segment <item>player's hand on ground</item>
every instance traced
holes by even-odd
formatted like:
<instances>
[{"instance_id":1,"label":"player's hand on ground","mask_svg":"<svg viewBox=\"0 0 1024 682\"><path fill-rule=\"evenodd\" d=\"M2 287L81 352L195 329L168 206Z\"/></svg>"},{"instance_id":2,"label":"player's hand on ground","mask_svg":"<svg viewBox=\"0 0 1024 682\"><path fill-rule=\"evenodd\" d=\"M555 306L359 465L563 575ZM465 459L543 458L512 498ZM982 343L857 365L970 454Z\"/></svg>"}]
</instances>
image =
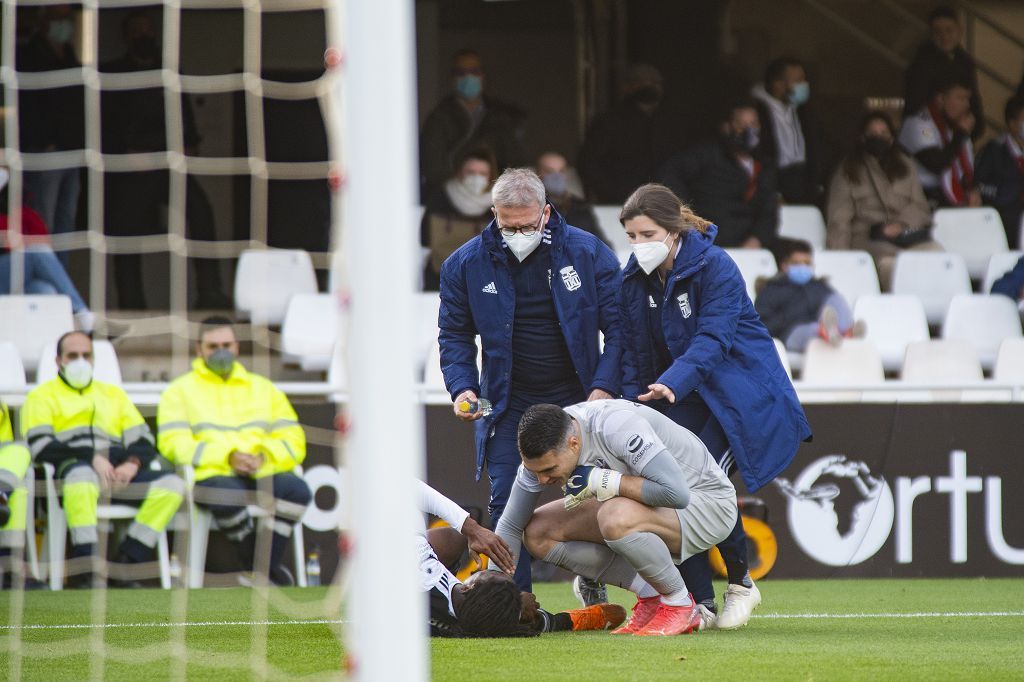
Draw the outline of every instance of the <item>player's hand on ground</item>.
<instances>
[{"instance_id":1,"label":"player's hand on ground","mask_svg":"<svg viewBox=\"0 0 1024 682\"><path fill-rule=\"evenodd\" d=\"M96 472L100 480L101 487L108 489L111 487L114 481L114 468L107 458L100 455L94 455L92 462L92 467Z\"/></svg>"},{"instance_id":2,"label":"player's hand on ground","mask_svg":"<svg viewBox=\"0 0 1024 682\"><path fill-rule=\"evenodd\" d=\"M469 516L464 522L461 533L466 537L469 549L472 553L485 555L499 568L504 572L511 575L515 570L514 558L506 542L490 530L482 527Z\"/></svg>"},{"instance_id":3,"label":"player's hand on ground","mask_svg":"<svg viewBox=\"0 0 1024 682\"><path fill-rule=\"evenodd\" d=\"M637 397L642 402L646 402L660 399L664 399L671 403L675 403L676 398L674 392L666 386L661 384L652 384L648 386L649 392Z\"/></svg>"},{"instance_id":4,"label":"player's hand on ground","mask_svg":"<svg viewBox=\"0 0 1024 682\"><path fill-rule=\"evenodd\" d=\"M474 421L482 417L482 411L478 409L471 411L463 411L461 407L463 403L478 404L478 398L475 392L470 389L459 394L456 398L453 405L453 410L456 416L460 419L467 422Z\"/></svg>"},{"instance_id":5,"label":"player's hand on ground","mask_svg":"<svg viewBox=\"0 0 1024 682\"><path fill-rule=\"evenodd\" d=\"M522 607L520 621L521 623L528 624L533 622L540 607L539 603L534 594L527 592L521 592Z\"/></svg>"},{"instance_id":6,"label":"player's hand on ground","mask_svg":"<svg viewBox=\"0 0 1024 682\"><path fill-rule=\"evenodd\" d=\"M614 396L607 392L601 389L593 389L590 393L587 399L588 402L598 400L614 399Z\"/></svg>"}]
</instances>

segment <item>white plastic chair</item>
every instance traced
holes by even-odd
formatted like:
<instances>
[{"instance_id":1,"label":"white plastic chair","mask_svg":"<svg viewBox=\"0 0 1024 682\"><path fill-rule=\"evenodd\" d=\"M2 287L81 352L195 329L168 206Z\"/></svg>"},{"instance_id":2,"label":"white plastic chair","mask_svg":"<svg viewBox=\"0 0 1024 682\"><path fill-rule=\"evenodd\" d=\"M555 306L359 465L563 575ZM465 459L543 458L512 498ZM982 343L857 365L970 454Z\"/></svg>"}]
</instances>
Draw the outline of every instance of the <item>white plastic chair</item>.
<instances>
[{"instance_id":1,"label":"white plastic chair","mask_svg":"<svg viewBox=\"0 0 1024 682\"><path fill-rule=\"evenodd\" d=\"M194 491L195 475L192 467L182 467L182 475L189 491L190 532L187 565L188 588L201 588L204 582L206 557L210 530L216 529L216 522L211 512L195 504L193 496ZM303 531L303 526L301 520L295 524L292 535L293 558L295 566L295 579L298 587L307 587L307 577L305 569L305 553ZM248 505L247 509L251 517L258 520L268 520L273 518L262 506ZM302 478L303 469L298 465L292 472Z\"/></svg>"},{"instance_id":2,"label":"white plastic chair","mask_svg":"<svg viewBox=\"0 0 1024 682\"><path fill-rule=\"evenodd\" d=\"M816 276L826 278L828 282L845 300L852 308L861 296L880 294L878 275L872 258L867 251L833 251L825 250L814 254L814 265Z\"/></svg>"},{"instance_id":3,"label":"white plastic chair","mask_svg":"<svg viewBox=\"0 0 1024 682\"><path fill-rule=\"evenodd\" d=\"M824 219L819 209L812 205L781 205L779 209L779 223L778 236L787 238L808 241L816 252L824 249L826 242L826 228Z\"/></svg>"},{"instance_id":4,"label":"white plastic chair","mask_svg":"<svg viewBox=\"0 0 1024 682\"><path fill-rule=\"evenodd\" d=\"M1014 301L1002 295L972 294L954 297L942 328L942 339L962 339L970 343L977 353L982 365L986 369L993 369L1000 344L1004 339L1022 337L1022 332L1019 311Z\"/></svg>"},{"instance_id":5,"label":"white plastic chair","mask_svg":"<svg viewBox=\"0 0 1024 682\"><path fill-rule=\"evenodd\" d=\"M50 590L59 591L63 589L67 527L66 518L57 493L54 466L44 462L43 467L45 479L47 519L47 523L43 547L44 559L48 564ZM97 508L97 521L133 520L138 512L138 507L122 504L99 504ZM171 589L169 550L166 530L159 535L156 549L160 575L160 584L163 589ZM34 543L34 537L29 539Z\"/></svg>"},{"instance_id":6,"label":"white plastic chair","mask_svg":"<svg viewBox=\"0 0 1024 682\"><path fill-rule=\"evenodd\" d=\"M927 391L906 392L899 397L904 400L919 402L941 401L946 402L961 402L964 397L964 391L951 387L982 382L983 378L982 368L975 350L969 343L961 339L936 339L912 343L908 346L900 377L903 381L928 387Z\"/></svg>"},{"instance_id":7,"label":"white plastic chair","mask_svg":"<svg viewBox=\"0 0 1024 682\"><path fill-rule=\"evenodd\" d=\"M864 321L866 328L866 339L875 345L881 356L884 368L889 371L898 370L902 365L908 343L929 340L929 331L926 316L920 299L915 296L891 294L861 295L854 307L854 317Z\"/></svg>"},{"instance_id":8,"label":"white plastic chair","mask_svg":"<svg viewBox=\"0 0 1024 682\"><path fill-rule=\"evenodd\" d=\"M74 329L74 324L70 298L62 295L1 295L0 300L0 341L12 341L17 348L25 369L29 371L35 371L44 345L49 342L55 342L61 335Z\"/></svg>"},{"instance_id":9,"label":"white plastic chair","mask_svg":"<svg viewBox=\"0 0 1024 682\"><path fill-rule=\"evenodd\" d=\"M436 339L428 351L425 364L424 385L427 390L447 392L447 390L440 364L440 352L439 343ZM477 367L480 371L482 367L482 351L480 338L476 336L477 354Z\"/></svg>"},{"instance_id":10,"label":"white plastic chair","mask_svg":"<svg viewBox=\"0 0 1024 682\"><path fill-rule=\"evenodd\" d=\"M835 347L820 339L812 339L808 345L804 357L804 363L801 377L803 382L810 385L856 385L880 383L884 382L884 372L881 358L877 349L868 341L856 339L845 339L840 345Z\"/></svg>"},{"instance_id":11,"label":"white plastic chair","mask_svg":"<svg viewBox=\"0 0 1024 682\"><path fill-rule=\"evenodd\" d=\"M25 370L17 347L12 341L0 341L0 390L22 391L27 385Z\"/></svg>"},{"instance_id":12,"label":"white plastic chair","mask_svg":"<svg viewBox=\"0 0 1024 682\"><path fill-rule=\"evenodd\" d=\"M93 358L94 366L93 375L96 380L120 386L122 382L122 375L116 351L111 342L104 340L94 340L93 345ZM37 383L48 381L57 376L56 351L56 341L51 341L44 346L38 360L38 366L36 378Z\"/></svg>"},{"instance_id":13,"label":"white plastic chair","mask_svg":"<svg viewBox=\"0 0 1024 682\"><path fill-rule=\"evenodd\" d=\"M998 211L990 206L976 208L944 208L936 210L933 220L933 238L948 252L960 254L964 258L971 278L980 280L985 276L990 257L994 254L1008 251L1008 246L1005 231Z\"/></svg>"},{"instance_id":14,"label":"white plastic chair","mask_svg":"<svg viewBox=\"0 0 1024 682\"><path fill-rule=\"evenodd\" d=\"M993 379L998 382L1009 382L1024 384L1024 337L1006 338L1000 345L995 364L993 375Z\"/></svg>"},{"instance_id":15,"label":"white plastic chair","mask_svg":"<svg viewBox=\"0 0 1024 682\"><path fill-rule=\"evenodd\" d=\"M601 231L604 237L612 246L613 250L623 264L628 259L632 252L632 248L626 235L624 227L619 221L619 216L623 207L616 205L597 205L593 207Z\"/></svg>"},{"instance_id":16,"label":"white plastic chair","mask_svg":"<svg viewBox=\"0 0 1024 682\"><path fill-rule=\"evenodd\" d=\"M769 278L777 274L777 265L771 252L766 249L751 249L730 248L724 250L733 259L745 281L747 292L752 301L756 298L755 285L758 278L763 277Z\"/></svg>"},{"instance_id":17,"label":"white plastic chair","mask_svg":"<svg viewBox=\"0 0 1024 682\"><path fill-rule=\"evenodd\" d=\"M256 324L278 325L283 321L289 300L294 294L317 293L317 283L310 255L302 250L272 250L244 250L239 258L234 285L235 306L237 315Z\"/></svg>"},{"instance_id":18,"label":"white plastic chair","mask_svg":"<svg viewBox=\"0 0 1024 682\"><path fill-rule=\"evenodd\" d=\"M295 294L289 301L281 330L283 356L285 361L297 363L304 371L325 371L330 367L333 349L339 334L339 318L338 303L333 294L304 294Z\"/></svg>"},{"instance_id":19,"label":"white plastic chair","mask_svg":"<svg viewBox=\"0 0 1024 682\"><path fill-rule=\"evenodd\" d=\"M971 282L963 257L958 254L950 253L915 251L902 251L897 255L893 276L892 293L917 296L921 300L929 325L939 325L944 318L954 296L971 293Z\"/></svg>"},{"instance_id":20,"label":"white plastic chair","mask_svg":"<svg viewBox=\"0 0 1024 682\"><path fill-rule=\"evenodd\" d=\"M779 338L773 338L773 341L782 364L788 377L792 380L792 369L789 356L784 344Z\"/></svg>"},{"instance_id":21,"label":"white plastic chair","mask_svg":"<svg viewBox=\"0 0 1024 682\"><path fill-rule=\"evenodd\" d=\"M1020 259L1024 256L1024 252L1020 251L1009 251L1005 252L992 254L988 264L986 272L981 289L981 293L991 293L992 285L1000 278L1015 267Z\"/></svg>"}]
</instances>

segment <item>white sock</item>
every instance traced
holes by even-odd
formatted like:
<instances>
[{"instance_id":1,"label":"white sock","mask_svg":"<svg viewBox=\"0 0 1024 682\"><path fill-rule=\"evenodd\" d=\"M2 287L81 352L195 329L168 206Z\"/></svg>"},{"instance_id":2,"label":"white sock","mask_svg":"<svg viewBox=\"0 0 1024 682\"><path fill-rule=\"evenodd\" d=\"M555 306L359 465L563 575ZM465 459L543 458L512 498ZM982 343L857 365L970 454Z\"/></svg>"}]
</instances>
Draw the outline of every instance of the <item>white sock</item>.
<instances>
[{"instance_id":1,"label":"white sock","mask_svg":"<svg viewBox=\"0 0 1024 682\"><path fill-rule=\"evenodd\" d=\"M638 574L637 574L629 588L632 592L636 594L638 598L650 598L658 595L658 592Z\"/></svg>"},{"instance_id":2,"label":"white sock","mask_svg":"<svg viewBox=\"0 0 1024 682\"><path fill-rule=\"evenodd\" d=\"M689 606L693 604L687 589L684 589L668 595L661 595L661 602L666 605L673 606Z\"/></svg>"}]
</instances>

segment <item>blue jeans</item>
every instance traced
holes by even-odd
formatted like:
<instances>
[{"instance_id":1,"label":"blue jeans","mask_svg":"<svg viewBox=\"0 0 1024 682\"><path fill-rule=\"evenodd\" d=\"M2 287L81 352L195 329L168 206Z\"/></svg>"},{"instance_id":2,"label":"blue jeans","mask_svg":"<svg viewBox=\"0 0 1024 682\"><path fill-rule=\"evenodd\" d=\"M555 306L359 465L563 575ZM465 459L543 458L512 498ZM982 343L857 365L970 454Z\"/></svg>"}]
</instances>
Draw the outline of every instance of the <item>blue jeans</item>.
<instances>
[{"instance_id":1,"label":"blue jeans","mask_svg":"<svg viewBox=\"0 0 1024 682\"><path fill-rule=\"evenodd\" d=\"M22 252L24 273L23 286L24 292L28 294L58 294L68 296L71 300L73 312L77 313L88 308L57 256L49 249L34 248ZM0 294L10 294L12 290L11 270L13 257L10 252L2 252L0 256Z\"/></svg>"},{"instance_id":2,"label":"blue jeans","mask_svg":"<svg viewBox=\"0 0 1024 682\"><path fill-rule=\"evenodd\" d=\"M80 168L68 168L55 170L24 172L24 178L26 203L40 215L53 235L74 231L76 227L76 218L80 188ZM60 251L58 258L66 267L68 263L68 251Z\"/></svg>"}]
</instances>

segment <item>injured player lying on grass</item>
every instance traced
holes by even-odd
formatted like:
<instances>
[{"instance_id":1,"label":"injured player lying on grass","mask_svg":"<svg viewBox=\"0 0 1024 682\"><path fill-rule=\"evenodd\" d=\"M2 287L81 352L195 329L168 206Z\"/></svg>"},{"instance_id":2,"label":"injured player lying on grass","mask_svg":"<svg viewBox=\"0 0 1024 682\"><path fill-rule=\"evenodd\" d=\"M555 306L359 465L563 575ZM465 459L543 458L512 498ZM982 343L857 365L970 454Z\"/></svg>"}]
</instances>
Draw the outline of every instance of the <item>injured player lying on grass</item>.
<instances>
[{"instance_id":1,"label":"injured player lying on grass","mask_svg":"<svg viewBox=\"0 0 1024 682\"><path fill-rule=\"evenodd\" d=\"M530 553L578 575L633 591L638 599L628 624L612 633L647 636L680 634L696 631L712 620L712 614L692 599L676 565L726 539L736 522L738 511L734 487L703 444L695 435L653 409L623 400L599 400L562 408L549 404L534 405L525 412L518 427L518 443L522 460L512 492L496 531L517 557L523 542ZM560 485L567 496L536 509L543 486Z\"/></svg>"},{"instance_id":2,"label":"injured player lying on grass","mask_svg":"<svg viewBox=\"0 0 1024 682\"><path fill-rule=\"evenodd\" d=\"M463 637L497 637L532 636L544 632L612 629L625 621L625 610L619 605L604 604L553 614L541 609L533 593L520 593L511 577L515 566L509 546L491 531L482 527L462 508L424 483L419 482L420 510L446 521L451 527L432 529L417 537L422 589L429 594L430 627L432 636ZM453 573L468 548L473 556L483 553L498 570L476 572L464 584Z\"/></svg>"}]
</instances>

